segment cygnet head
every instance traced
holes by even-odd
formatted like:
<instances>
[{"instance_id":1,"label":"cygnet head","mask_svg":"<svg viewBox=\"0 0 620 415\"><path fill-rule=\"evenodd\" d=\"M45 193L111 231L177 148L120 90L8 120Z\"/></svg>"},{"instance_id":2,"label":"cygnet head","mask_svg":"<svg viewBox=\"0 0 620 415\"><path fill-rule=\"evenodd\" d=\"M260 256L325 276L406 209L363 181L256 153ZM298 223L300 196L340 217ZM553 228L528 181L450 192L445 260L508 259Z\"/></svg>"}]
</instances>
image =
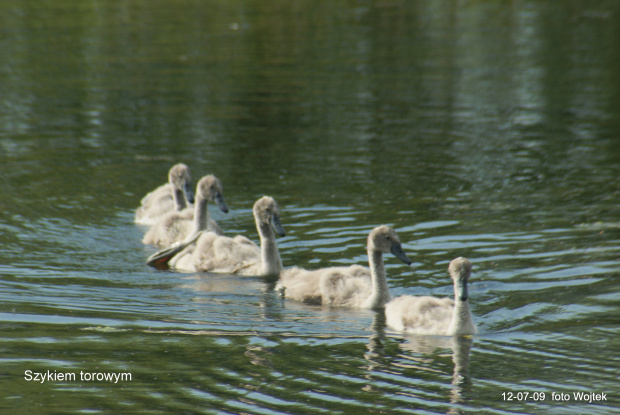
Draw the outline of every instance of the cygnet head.
<instances>
[{"instance_id":1,"label":"cygnet head","mask_svg":"<svg viewBox=\"0 0 620 415\"><path fill-rule=\"evenodd\" d=\"M467 259L463 257L458 257L450 262L448 270L455 285L455 297L461 301L467 301L468 297L468 290L467 285L471 274L472 266L471 262Z\"/></svg>"},{"instance_id":2,"label":"cygnet head","mask_svg":"<svg viewBox=\"0 0 620 415\"><path fill-rule=\"evenodd\" d=\"M197 198L208 201L217 203L218 207L225 213L227 213L228 209L223 197L223 190L221 181L213 175L209 175L204 177L198 182L197 189Z\"/></svg>"},{"instance_id":3,"label":"cygnet head","mask_svg":"<svg viewBox=\"0 0 620 415\"><path fill-rule=\"evenodd\" d=\"M369 235L367 244L369 250L385 253L391 252L393 254L402 261L408 265L409 265L413 262L407 257L402 248L400 240L395 230L387 226L381 226L372 230Z\"/></svg>"},{"instance_id":4,"label":"cygnet head","mask_svg":"<svg viewBox=\"0 0 620 415\"><path fill-rule=\"evenodd\" d=\"M194 192L192 188L191 181L191 177L190 170L188 166L182 163L178 163L172 167L169 171L169 182L174 187L183 191L185 195L186 199L189 203L194 203Z\"/></svg>"},{"instance_id":5,"label":"cygnet head","mask_svg":"<svg viewBox=\"0 0 620 415\"><path fill-rule=\"evenodd\" d=\"M253 207L253 214L258 224L269 224L279 236L285 236L285 232L282 226L280 219L279 206L273 198L268 196L264 196L256 201Z\"/></svg>"}]
</instances>

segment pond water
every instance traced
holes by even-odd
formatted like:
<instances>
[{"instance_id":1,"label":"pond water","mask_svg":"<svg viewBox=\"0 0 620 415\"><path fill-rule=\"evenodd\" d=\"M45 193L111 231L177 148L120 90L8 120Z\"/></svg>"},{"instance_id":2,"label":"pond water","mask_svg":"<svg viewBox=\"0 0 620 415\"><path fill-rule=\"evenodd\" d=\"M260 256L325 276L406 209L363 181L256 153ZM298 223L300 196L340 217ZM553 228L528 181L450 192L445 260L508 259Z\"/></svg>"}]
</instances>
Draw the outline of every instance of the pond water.
<instances>
[{"instance_id":1,"label":"pond water","mask_svg":"<svg viewBox=\"0 0 620 415\"><path fill-rule=\"evenodd\" d=\"M60 414L179 413L237 414L480 413L604 414L617 412L620 401L620 48L620 5L614 1L384 1L300 2L163 0L91 1L67 0L41 1L4 0L0 6L0 246L0 413ZM304 305L277 296L273 279L154 270L144 264L155 248L140 243L145 228L132 223L141 196L165 181L169 167L178 161L190 165L194 179L212 173L222 179L229 214L210 210L227 235L242 234L258 240L250 208L265 193L279 201L286 236L278 240L284 266L320 267L336 264L366 264L365 240L369 230L383 223L395 227L413 264L410 268L388 254L385 259L391 294L453 296L446 266L452 258L465 255L474 264L469 298L479 334L471 338L402 335L387 328L381 312ZM603 393L590 403L576 393Z\"/></svg>"}]
</instances>

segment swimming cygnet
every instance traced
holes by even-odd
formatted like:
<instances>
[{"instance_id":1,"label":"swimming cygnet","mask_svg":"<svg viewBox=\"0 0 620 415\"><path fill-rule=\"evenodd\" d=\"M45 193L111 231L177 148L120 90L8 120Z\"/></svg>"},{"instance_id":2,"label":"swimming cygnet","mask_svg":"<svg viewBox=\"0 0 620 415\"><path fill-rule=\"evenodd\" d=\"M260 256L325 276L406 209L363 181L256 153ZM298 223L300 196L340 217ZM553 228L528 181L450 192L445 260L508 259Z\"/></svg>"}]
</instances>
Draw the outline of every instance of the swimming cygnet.
<instances>
[{"instance_id":1,"label":"swimming cygnet","mask_svg":"<svg viewBox=\"0 0 620 415\"><path fill-rule=\"evenodd\" d=\"M178 163L171 167L168 177L169 182L160 186L143 197L141 201L141 206L136 210L135 223L146 225L153 225L165 214L172 211L181 211L194 202L194 193L192 188L190 170L188 166L182 163Z\"/></svg>"},{"instance_id":2,"label":"swimming cygnet","mask_svg":"<svg viewBox=\"0 0 620 415\"><path fill-rule=\"evenodd\" d=\"M143 244L150 244L160 246L169 246L176 242L195 236L199 232L205 230L210 230L221 235L222 232L219 226L210 216L207 208L208 202L215 202L224 213L229 212L223 197L223 191L221 181L216 177L211 174L202 178L198 183L196 193L196 199L194 207L189 207L180 212L174 211L165 215L154 225L147 232L143 239Z\"/></svg>"},{"instance_id":3,"label":"swimming cygnet","mask_svg":"<svg viewBox=\"0 0 620 415\"><path fill-rule=\"evenodd\" d=\"M383 254L390 252L409 266L411 262L403 251L397 233L391 228L387 226L380 226L370 232L367 241L367 249L370 268L354 265L346 267L332 267L315 270L307 270L295 267L282 271L276 290L284 292L284 297L312 304L324 304L336 306L367 308L381 308L391 298L389 292L383 260Z\"/></svg>"},{"instance_id":4,"label":"swimming cygnet","mask_svg":"<svg viewBox=\"0 0 620 415\"><path fill-rule=\"evenodd\" d=\"M471 335L476 333L476 328L469 309L467 284L471 274L472 264L468 259L460 257L451 261L448 269L454 284L455 300L448 298L439 298L428 296L414 296L408 295L400 296L387 303L385 308L386 320L387 325L393 329L415 334L454 335Z\"/></svg>"},{"instance_id":5,"label":"swimming cygnet","mask_svg":"<svg viewBox=\"0 0 620 415\"><path fill-rule=\"evenodd\" d=\"M260 247L246 237L239 235L232 238L216 234L212 232L203 232L194 245L190 244L169 261L169 266L180 270L193 271L203 271L244 275L264 276L279 275L282 268L282 264L278 249L275 235L285 236L285 232L281 224L279 208L276 202L272 197L264 196L254 203L253 210L256 225L260 238Z\"/></svg>"}]
</instances>

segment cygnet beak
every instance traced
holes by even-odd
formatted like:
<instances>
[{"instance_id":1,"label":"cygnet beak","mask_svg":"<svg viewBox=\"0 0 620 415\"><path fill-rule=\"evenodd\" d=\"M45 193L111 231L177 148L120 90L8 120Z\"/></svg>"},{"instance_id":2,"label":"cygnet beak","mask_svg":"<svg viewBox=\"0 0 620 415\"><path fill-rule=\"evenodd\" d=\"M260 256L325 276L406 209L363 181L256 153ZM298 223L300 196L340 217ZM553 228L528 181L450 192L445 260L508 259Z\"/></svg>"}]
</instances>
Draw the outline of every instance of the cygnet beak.
<instances>
[{"instance_id":1,"label":"cygnet beak","mask_svg":"<svg viewBox=\"0 0 620 415\"><path fill-rule=\"evenodd\" d=\"M281 223L280 218L278 215L274 215L271 219L271 224L277 235L282 237L286 236L286 234Z\"/></svg>"},{"instance_id":2,"label":"cygnet beak","mask_svg":"<svg viewBox=\"0 0 620 415\"><path fill-rule=\"evenodd\" d=\"M390 250L393 255L394 255L406 264L410 266L412 262L407 256L404 252L400 243L396 243L392 245Z\"/></svg>"},{"instance_id":3,"label":"cygnet beak","mask_svg":"<svg viewBox=\"0 0 620 415\"><path fill-rule=\"evenodd\" d=\"M222 195L218 192L215 196L214 199L221 211L225 213L228 213L228 209L226 204L224 200Z\"/></svg>"}]
</instances>

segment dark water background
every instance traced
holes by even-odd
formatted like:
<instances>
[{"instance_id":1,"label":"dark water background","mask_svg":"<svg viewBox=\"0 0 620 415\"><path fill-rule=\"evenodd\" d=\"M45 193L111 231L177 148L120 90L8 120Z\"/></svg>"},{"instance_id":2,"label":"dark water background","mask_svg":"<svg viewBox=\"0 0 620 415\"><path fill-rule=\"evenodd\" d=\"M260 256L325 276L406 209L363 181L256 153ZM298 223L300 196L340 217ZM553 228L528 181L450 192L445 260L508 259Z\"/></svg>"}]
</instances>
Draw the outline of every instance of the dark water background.
<instances>
[{"instance_id":1,"label":"dark water background","mask_svg":"<svg viewBox=\"0 0 620 415\"><path fill-rule=\"evenodd\" d=\"M92 0L4 0L0 5L0 407L2 414L234 413L239 414L478 413L613 414L620 404L620 181L620 3L613 1L304 1ZM402 335L388 330L379 312L311 307L279 298L273 291L274 280L152 270L143 264L153 249L140 243L144 229L133 224L133 213L144 193L164 182L171 164L187 162L195 179L212 172L222 180L230 214L211 211L227 234L242 233L257 240L250 207L264 193L279 201L287 236L278 241L285 266L315 267L366 262L365 239L370 229L384 223L396 228L413 263L412 269L386 256L391 294L452 295L446 264L455 256L466 256L475 264L469 298L480 333L471 340ZM78 380L36 382L25 378L25 371L76 373ZM79 373L131 373L131 382L80 381ZM575 400L573 392L607 393L607 401L586 403ZM554 400L551 393L568 394L569 400Z\"/></svg>"}]
</instances>

